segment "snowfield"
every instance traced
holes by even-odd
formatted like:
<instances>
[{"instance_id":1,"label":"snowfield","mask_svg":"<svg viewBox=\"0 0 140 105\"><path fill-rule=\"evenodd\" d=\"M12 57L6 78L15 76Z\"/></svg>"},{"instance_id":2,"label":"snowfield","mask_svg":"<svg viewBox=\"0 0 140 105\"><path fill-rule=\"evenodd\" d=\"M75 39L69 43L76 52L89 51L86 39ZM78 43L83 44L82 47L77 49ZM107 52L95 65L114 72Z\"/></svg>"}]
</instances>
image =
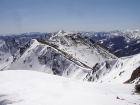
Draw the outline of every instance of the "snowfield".
<instances>
[{"instance_id":1,"label":"snowfield","mask_svg":"<svg viewBox=\"0 0 140 105\"><path fill-rule=\"evenodd\" d=\"M56 76L49 74L44 73L35 71L21 70L8 70L6 71L1 71L0 74L0 105L52 105L139 105L140 101L140 95L136 93L134 93L134 84L129 84L101 83L103 84L98 83L86 82L78 81L73 79L69 79L64 77Z\"/></svg>"}]
</instances>

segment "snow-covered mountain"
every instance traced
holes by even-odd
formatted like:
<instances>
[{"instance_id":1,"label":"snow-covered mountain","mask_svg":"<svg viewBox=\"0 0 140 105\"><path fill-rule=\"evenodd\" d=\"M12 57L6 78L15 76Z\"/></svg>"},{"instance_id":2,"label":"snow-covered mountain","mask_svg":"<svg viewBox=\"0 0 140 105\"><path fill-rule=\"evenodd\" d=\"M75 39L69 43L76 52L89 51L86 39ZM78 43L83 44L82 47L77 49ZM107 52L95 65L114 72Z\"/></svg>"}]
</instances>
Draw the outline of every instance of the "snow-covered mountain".
<instances>
[{"instance_id":1,"label":"snow-covered mountain","mask_svg":"<svg viewBox=\"0 0 140 105\"><path fill-rule=\"evenodd\" d=\"M1 48L0 50L3 52L8 52L12 54L10 55L14 55L17 51L18 50L23 47L27 44L28 44L28 42L32 39L37 38L41 36L45 39L47 40L48 39L51 37L51 33L42 33L36 32L32 32L30 33L15 34L13 34L4 36L0 36L0 48Z\"/></svg>"},{"instance_id":2,"label":"snow-covered mountain","mask_svg":"<svg viewBox=\"0 0 140 105\"><path fill-rule=\"evenodd\" d=\"M9 104L16 105L34 105L45 104L57 105L55 104L64 105L70 105L77 104L86 105L84 104L92 105L94 104L101 105L105 104L110 105L114 104L114 101L117 105L132 104L139 104L139 97L134 91L134 84L140 84L140 53L135 55L122 57L118 58L101 45L97 40L90 40L92 39L91 35L84 35L78 32L69 32L62 30L57 32L34 36L6 36L0 37L0 95L0 105L5 105ZM36 71L45 72L45 73L34 72ZM116 36L112 35L112 38L116 38ZM48 75L50 74L58 75L59 76ZM110 101L104 102L105 99ZM105 40L104 38L100 42ZM81 82L83 81L89 81L87 82ZM89 82L95 82L93 83L87 83ZM109 35L109 40L111 37Z\"/></svg>"},{"instance_id":3,"label":"snow-covered mountain","mask_svg":"<svg viewBox=\"0 0 140 105\"><path fill-rule=\"evenodd\" d=\"M133 71L139 67L140 67L140 54L135 55L126 57L124 57L114 60L109 60L105 62L103 62L99 64L95 65L94 69L90 72L89 73L84 80L92 81L96 82L100 82L100 83L104 82L104 83L108 82L113 83L113 82L116 83L124 83L130 78L132 73L133 73ZM139 84L140 82L140 76L136 76L136 78L134 78L134 81L129 81L132 83L134 83Z\"/></svg>"},{"instance_id":4,"label":"snow-covered mountain","mask_svg":"<svg viewBox=\"0 0 140 105\"><path fill-rule=\"evenodd\" d=\"M96 41L91 40L87 37L83 36L79 33L67 32L63 30L62 30L55 33L47 34L37 37L36 36L37 40L35 39L30 38L26 37L18 37L20 38L14 37L5 39L1 39L1 48L0 46L1 55L0 60L1 58L0 64L1 62L0 69L3 70L13 70L22 69L39 71L48 73L76 79L80 80L98 82L119 82L123 83L129 79L132 73L140 64L139 65L140 58L139 54L129 57L122 58L118 58L107 50L107 49L103 47L98 43L94 42ZM135 64L132 62L136 62L137 65L133 66L131 66ZM116 68L121 65L123 67L121 68ZM126 61L130 63L130 64L126 63ZM124 72L128 73L126 74L126 76ZM123 74L125 76L120 76ZM122 81L119 81L119 77L120 79Z\"/></svg>"},{"instance_id":5,"label":"snow-covered mountain","mask_svg":"<svg viewBox=\"0 0 140 105\"><path fill-rule=\"evenodd\" d=\"M84 69L80 67L75 64L75 63L63 56L63 54L59 52L51 46L39 43L36 39L31 39L33 40L28 40L26 44L25 42L21 47L15 46L13 46L11 49L5 42L4 40L2 46L6 46L7 50L6 51L8 52L4 52L5 47L1 47L1 62L0 69L2 70L21 69L33 70L45 72L53 74L62 75L64 70L66 70L70 65L74 67L80 68L80 70L82 70ZM16 43L12 41L11 41L7 43L14 43L13 45ZM11 53L13 50L13 48L16 53ZM11 45L13 44L9 44ZM78 64L80 64L79 62ZM20 66L17 66L18 65Z\"/></svg>"},{"instance_id":6,"label":"snow-covered mountain","mask_svg":"<svg viewBox=\"0 0 140 105\"><path fill-rule=\"evenodd\" d=\"M97 62L101 62L106 60L107 59L114 59L118 57L115 56L106 49L99 44L94 41L89 39L90 38L85 37L78 33L67 32L63 30L62 30L60 31L51 37L49 41L43 40L39 41L41 42L45 42L47 45L47 43L53 45L51 46L55 46L55 48L60 50L68 54L73 58L78 59L76 60L80 61L85 64L92 68Z\"/></svg>"},{"instance_id":7,"label":"snow-covered mountain","mask_svg":"<svg viewBox=\"0 0 140 105\"><path fill-rule=\"evenodd\" d=\"M111 52L120 57L128 56L140 53L140 30L138 29L136 30L124 30L118 31L120 30L115 31L105 32L80 32L81 34L90 38L97 41L110 50Z\"/></svg>"}]
</instances>

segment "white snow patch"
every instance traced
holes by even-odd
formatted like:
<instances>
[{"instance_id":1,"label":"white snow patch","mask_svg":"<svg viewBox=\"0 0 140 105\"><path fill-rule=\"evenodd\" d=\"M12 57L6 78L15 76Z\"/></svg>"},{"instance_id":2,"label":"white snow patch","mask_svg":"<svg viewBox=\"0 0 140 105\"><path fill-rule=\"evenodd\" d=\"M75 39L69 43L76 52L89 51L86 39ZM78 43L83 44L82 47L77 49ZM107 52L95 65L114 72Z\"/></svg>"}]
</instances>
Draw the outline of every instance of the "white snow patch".
<instances>
[{"instance_id":1,"label":"white snow patch","mask_svg":"<svg viewBox=\"0 0 140 105\"><path fill-rule=\"evenodd\" d=\"M4 71L0 72L0 101L2 105L10 104L11 105L125 105L129 104L130 105L135 105L133 104L139 105L140 99L139 95L135 94L132 95L132 94L134 90L134 85L129 84L105 84L91 83L78 81L71 79L69 79L62 77L55 76L39 72L32 71L20 70L14 71L16 70L12 70L10 71Z\"/></svg>"}]
</instances>

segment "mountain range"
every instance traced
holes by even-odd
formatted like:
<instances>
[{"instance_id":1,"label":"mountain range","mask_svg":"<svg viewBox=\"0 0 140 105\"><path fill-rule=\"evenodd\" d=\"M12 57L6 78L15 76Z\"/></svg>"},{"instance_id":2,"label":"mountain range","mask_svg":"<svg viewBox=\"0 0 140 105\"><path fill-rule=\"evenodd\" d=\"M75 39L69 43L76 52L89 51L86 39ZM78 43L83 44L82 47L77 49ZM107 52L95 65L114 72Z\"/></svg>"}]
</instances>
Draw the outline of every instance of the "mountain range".
<instances>
[{"instance_id":1,"label":"mountain range","mask_svg":"<svg viewBox=\"0 0 140 105\"><path fill-rule=\"evenodd\" d=\"M80 32L84 35L87 36L91 39L95 40L101 44L114 54L119 57L129 56L131 55L138 54L140 51L140 30L138 29L136 30L120 30L119 32L119 30L107 32Z\"/></svg>"},{"instance_id":2,"label":"mountain range","mask_svg":"<svg viewBox=\"0 0 140 105\"><path fill-rule=\"evenodd\" d=\"M101 32L70 32L63 30L61 30L53 33L28 33L17 35L4 36L0 36L0 69L2 73L0 73L1 77L0 83L4 84L3 80L4 81L9 83L7 78L5 77L6 73L10 76L11 80L15 75L23 76L19 73L27 74L29 73L26 71L30 71L29 74L31 78L27 76L26 82L29 78L34 80L36 75L37 75L35 71L39 72L47 73L46 76L50 76L48 78L44 77L40 81L45 81L50 78L50 82L56 82L56 80L51 80L51 78L57 78L48 75L48 74L59 75L57 82L62 81L59 76L65 80L64 76L65 77L76 80L101 83L110 83L110 85L114 83L120 83L122 87L126 88L123 84L131 84L130 89L136 84L140 83L139 69L140 65L140 30L125 30L121 31ZM15 103L12 101L4 101L0 97L0 105L5 105L9 103ZM13 80L18 79L22 81L24 80L18 77L14 77ZM131 103L127 97L125 104ZM68 86L62 86L64 90L70 87ZM0 90L0 94L7 94L13 94L11 93L3 93ZM14 101L16 102L20 102L21 98ZM98 95L102 89L100 85L101 90L97 90ZM137 104L136 100L132 100L132 102ZM69 79L67 80L69 86L74 86L69 84ZM118 92L113 90L113 92L118 94ZM25 104L24 102L20 105L27 105ZM108 95L113 93L107 92ZM41 78L41 74L39 74L39 78ZM90 84L86 86L92 87ZM92 91L97 87L93 85L94 89ZM106 91L110 91L106 88L105 89ZM4 100L8 100L5 97ZM4 87L0 89L3 90ZM43 85L43 82L40 84ZM83 88L80 89L83 91ZM33 75L31 74L33 71ZM6 84L3 86L7 86ZM139 99L136 95L137 99ZM122 97L126 98L125 96ZM75 87L75 81L74 84ZM66 85L68 84L64 83ZM14 85L17 86L17 84ZM22 84L19 85L22 86ZM15 88L20 89L21 88Z\"/></svg>"}]
</instances>

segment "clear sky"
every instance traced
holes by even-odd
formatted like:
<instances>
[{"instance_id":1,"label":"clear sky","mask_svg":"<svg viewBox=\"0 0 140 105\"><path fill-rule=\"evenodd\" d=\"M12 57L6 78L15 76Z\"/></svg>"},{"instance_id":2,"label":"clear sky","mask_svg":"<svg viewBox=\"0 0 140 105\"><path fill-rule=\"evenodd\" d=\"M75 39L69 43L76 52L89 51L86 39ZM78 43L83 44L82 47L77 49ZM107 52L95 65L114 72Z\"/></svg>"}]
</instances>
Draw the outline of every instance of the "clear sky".
<instances>
[{"instance_id":1,"label":"clear sky","mask_svg":"<svg viewBox=\"0 0 140 105\"><path fill-rule=\"evenodd\" d=\"M140 0L0 0L0 34L22 33L23 32L52 32L63 29L65 30L72 31L109 31L113 30L138 29L140 28Z\"/></svg>"}]
</instances>

